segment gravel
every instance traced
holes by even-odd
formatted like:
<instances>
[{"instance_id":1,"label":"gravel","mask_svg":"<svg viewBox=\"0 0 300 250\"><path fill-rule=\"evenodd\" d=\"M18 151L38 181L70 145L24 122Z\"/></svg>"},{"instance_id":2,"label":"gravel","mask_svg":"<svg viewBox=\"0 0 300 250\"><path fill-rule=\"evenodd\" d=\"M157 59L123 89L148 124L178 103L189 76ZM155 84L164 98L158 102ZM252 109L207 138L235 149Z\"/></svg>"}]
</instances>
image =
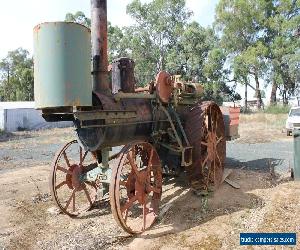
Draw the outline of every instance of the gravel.
<instances>
[{"instance_id":1,"label":"gravel","mask_svg":"<svg viewBox=\"0 0 300 250\"><path fill-rule=\"evenodd\" d=\"M274 167L274 170L279 173L287 173L293 164L293 140L289 141L280 141L264 143L248 144L234 142L227 142L227 153L226 166L239 168L244 166L248 169L254 170L269 171Z\"/></svg>"},{"instance_id":2,"label":"gravel","mask_svg":"<svg viewBox=\"0 0 300 250\"><path fill-rule=\"evenodd\" d=\"M273 142L248 144L235 141L227 142L227 152L226 167L231 167L235 168L246 167L253 170L270 171L270 168L274 168L275 171L281 173L281 172L285 173L289 171L290 166L293 166L293 140L282 140ZM39 143L40 140L47 140L50 136L42 134L39 136L28 136L15 141L10 141L6 143L7 146L1 147L0 154L0 174L7 171L17 168L31 167L39 165L47 165L52 162L57 150L65 144L65 139L58 141L52 141L48 143ZM115 153L117 149L120 150L120 148L114 148L113 153Z\"/></svg>"}]
</instances>

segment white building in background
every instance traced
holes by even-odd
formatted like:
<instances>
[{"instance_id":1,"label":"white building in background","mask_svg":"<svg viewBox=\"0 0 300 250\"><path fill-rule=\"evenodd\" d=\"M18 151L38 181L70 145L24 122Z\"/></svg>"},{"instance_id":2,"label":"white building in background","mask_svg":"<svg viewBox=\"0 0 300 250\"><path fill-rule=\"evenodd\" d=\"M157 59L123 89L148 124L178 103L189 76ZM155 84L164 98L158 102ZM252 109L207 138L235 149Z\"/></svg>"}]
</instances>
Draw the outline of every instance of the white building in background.
<instances>
[{"instance_id":1,"label":"white building in background","mask_svg":"<svg viewBox=\"0 0 300 250\"><path fill-rule=\"evenodd\" d=\"M49 128L62 127L69 127L74 124L71 122L46 122L41 115L41 111L34 109L35 106L34 102L0 102L0 129L8 132L12 132L20 130L36 130Z\"/></svg>"}]
</instances>

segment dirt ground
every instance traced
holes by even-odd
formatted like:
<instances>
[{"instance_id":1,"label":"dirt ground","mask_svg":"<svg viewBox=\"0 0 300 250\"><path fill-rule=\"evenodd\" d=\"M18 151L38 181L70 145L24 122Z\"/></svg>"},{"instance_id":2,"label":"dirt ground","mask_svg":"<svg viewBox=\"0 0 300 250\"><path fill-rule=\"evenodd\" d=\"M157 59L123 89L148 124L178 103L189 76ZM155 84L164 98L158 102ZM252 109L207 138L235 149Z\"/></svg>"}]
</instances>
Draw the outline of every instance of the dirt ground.
<instances>
[{"instance_id":1,"label":"dirt ground","mask_svg":"<svg viewBox=\"0 0 300 250\"><path fill-rule=\"evenodd\" d=\"M271 170L252 169L248 168L243 169L235 168L229 178L233 181L240 184L241 189L235 189L225 183L210 197L197 197L189 189L184 173L177 179L164 179L164 189L161 207L162 215L152 229L138 236L132 237L122 231L115 222L112 216L108 202L97 203L93 209L77 219L72 219L67 216L53 212L54 205L51 198L48 183L51 161L55 152L59 146L74 138L74 132L70 129L58 129L35 132L20 132L2 139L0 143L0 249L175 249L289 249L278 247L240 247L239 242L239 233L244 232L299 232L300 228L300 183L291 181L288 175L284 176L279 176ZM279 124L273 127L254 133L253 126L269 127L260 117L246 117L242 117L241 137L236 143L257 143L254 139L267 138L267 140L290 140L281 132ZM24 161L19 159L24 151ZM300 249L299 240L297 247L292 249Z\"/></svg>"}]
</instances>

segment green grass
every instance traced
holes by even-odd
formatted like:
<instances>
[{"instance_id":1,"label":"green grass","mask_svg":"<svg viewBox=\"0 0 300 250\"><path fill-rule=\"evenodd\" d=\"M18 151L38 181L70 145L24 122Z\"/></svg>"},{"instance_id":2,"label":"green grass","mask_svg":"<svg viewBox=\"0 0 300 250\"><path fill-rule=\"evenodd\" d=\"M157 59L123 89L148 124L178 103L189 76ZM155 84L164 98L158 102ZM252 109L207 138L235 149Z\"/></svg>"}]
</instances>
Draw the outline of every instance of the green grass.
<instances>
[{"instance_id":1,"label":"green grass","mask_svg":"<svg viewBox=\"0 0 300 250\"><path fill-rule=\"evenodd\" d=\"M273 114L287 114L289 112L290 108L290 106L288 105L270 105L265 108L264 113Z\"/></svg>"}]
</instances>

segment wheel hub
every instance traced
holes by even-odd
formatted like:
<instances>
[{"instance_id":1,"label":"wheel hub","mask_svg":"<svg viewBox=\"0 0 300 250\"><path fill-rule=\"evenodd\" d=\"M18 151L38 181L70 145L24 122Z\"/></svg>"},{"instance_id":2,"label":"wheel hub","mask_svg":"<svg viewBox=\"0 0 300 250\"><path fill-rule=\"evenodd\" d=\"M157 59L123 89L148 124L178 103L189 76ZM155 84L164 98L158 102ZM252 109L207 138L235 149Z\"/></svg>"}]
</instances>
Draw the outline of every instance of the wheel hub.
<instances>
[{"instance_id":1,"label":"wheel hub","mask_svg":"<svg viewBox=\"0 0 300 250\"><path fill-rule=\"evenodd\" d=\"M78 191L79 191L83 190L84 186L82 180L81 182L82 169L79 165L75 164L73 165L71 165L69 169L70 174L67 174L66 176L66 180L67 184L70 189L75 189Z\"/></svg>"},{"instance_id":2,"label":"wheel hub","mask_svg":"<svg viewBox=\"0 0 300 250\"><path fill-rule=\"evenodd\" d=\"M139 172L139 179L138 177L135 181L135 189L138 201L139 201L139 203L143 204L147 201L146 200L148 194L147 189L148 191L147 177L148 175L146 171L143 171Z\"/></svg>"}]
</instances>

